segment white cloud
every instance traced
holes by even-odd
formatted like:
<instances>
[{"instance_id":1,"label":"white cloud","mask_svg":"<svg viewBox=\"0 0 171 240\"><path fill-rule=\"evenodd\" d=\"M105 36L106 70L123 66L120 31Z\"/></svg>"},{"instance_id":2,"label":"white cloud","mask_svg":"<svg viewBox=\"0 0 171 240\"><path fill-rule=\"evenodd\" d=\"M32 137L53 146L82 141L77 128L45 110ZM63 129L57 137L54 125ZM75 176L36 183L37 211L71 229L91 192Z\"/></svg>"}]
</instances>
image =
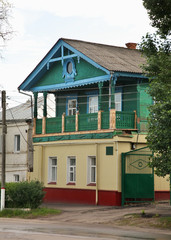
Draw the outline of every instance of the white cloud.
<instances>
[{"instance_id":1,"label":"white cloud","mask_svg":"<svg viewBox=\"0 0 171 240\"><path fill-rule=\"evenodd\" d=\"M4 52L4 61L0 60L1 81L0 84L4 86L4 88L16 90L21 83L34 68L45 55L57 40L62 37L91 41L121 46L130 41L139 42L145 33L153 30L149 25L149 20L146 11L142 5L142 1L132 0L77 0L50 0L46 1L38 0L8 0L14 5L12 22L13 28L16 32L12 40L8 42L8 44Z\"/></svg>"}]
</instances>

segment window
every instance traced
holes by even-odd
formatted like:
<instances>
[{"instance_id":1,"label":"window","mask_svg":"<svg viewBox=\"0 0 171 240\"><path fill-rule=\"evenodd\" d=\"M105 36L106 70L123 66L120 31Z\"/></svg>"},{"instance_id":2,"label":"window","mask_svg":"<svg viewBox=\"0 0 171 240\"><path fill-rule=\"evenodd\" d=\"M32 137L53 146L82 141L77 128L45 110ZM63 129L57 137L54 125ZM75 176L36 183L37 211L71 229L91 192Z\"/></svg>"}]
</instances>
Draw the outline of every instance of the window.
<instances>
[{"instance_id":1,"label":"window","mask_svg":"<svg viewBox=\"0 0 171 240\"><path fill-rule=\"evenodd\" d=\"M88 173L87 178L87 183L90 184L95 184L96 182L96 157L92 156L90 157L88 157L88 164L87 175Z\"/></svg>"},{"instance_id":2,"label":"window","mask_svg":"<svg viewBox=\"0 0 171 240\"><path fill-rule=\"evenodd\" d=\"M76 69L75 63L73 59L72 58L68 58L70 59L65 60L63 66L63 78L65 78L65 82L67 83L68 82L73 82L76 75L77 74Z\"/></svg>"},{"instance_id":3,"label":"window","mask_svg":"<svg viewBox=\"0 0 171 240\"><path fill-rule=\"evenodd\" d=\"M67 73L70 74L71 74L73 69L73 65L72 62L68 62L67 65Z\"/></svg>"},{"instance_id":4,"label":"window","mask_svg":"<svg viewBox=\"0 0 171 240\"><path fill-rule=\"evenodd\" d=\"M98 96L92 96L94 97L89 97L89 113L94 113L98 112Z\"/></svg>"},{"instance_id":5,"label":"window","mask_svg":"<svg viewBox=\"0 0 171 240\"><path fill-rule=\"evenodd\" d=\"M57 158L55 157L49 157L49 167L48 172L49 170L48 175L48 183L56 183L57 181Z\"/></svg>"},{"instance_id":6,"label":"window","mask_svg":"<svg viewBox=\"0 0 171 240\"><path fill-rule=\"evenodd\" d=\"M19 175L18 174L14 174L14 182L19 182Z\"/></svg>"},{"instance_id":7,"label":"window","mask_svg":"<svg viewBox=\"0 0 171 240\"><path fill-rule=\"evenodd\" d=\"M68 114L69 116L74 115L76 115L77 107L77 99L72 99L68 100Z\"/></svg>"},{"instance_id":8,"label":"window","mask_svg":"<svg viewBox=\"0 0 171 240\"><path fill-rule=\"evenodd\" d=\"M75 183L76 181L76 158L74 157L68 157L67 164L67 183Z\"/></svg>"},{"instance_id":9,"label":"window","mask_svg":"<svg viewBox=\"0 0 171 240\"><path fill-rule=\"evenodd\" d=\"M112 146L110 147L106 147L106 155L113 155L113 147Z\"/></svg>"},{"instance_id":10,"label":"window","mask_svg":"<svg viewBox=\"0 0 171 240\"><path fill-rule=\"evenodd\" d=\"M20 152L20 135L15 135L14 138L14 152Z\"/></svg>"},{"instance_id":11,"label":"window","mask_svg":"<svg viewBox=\"0 0 171 240\"><path fill-rule=\"evenodd\" d=\"M121 105L122 101L122 97L121 92L116 92L115 95L115 107L116 111L122 111L122 106Z\"/></svg>"}]
</instances>

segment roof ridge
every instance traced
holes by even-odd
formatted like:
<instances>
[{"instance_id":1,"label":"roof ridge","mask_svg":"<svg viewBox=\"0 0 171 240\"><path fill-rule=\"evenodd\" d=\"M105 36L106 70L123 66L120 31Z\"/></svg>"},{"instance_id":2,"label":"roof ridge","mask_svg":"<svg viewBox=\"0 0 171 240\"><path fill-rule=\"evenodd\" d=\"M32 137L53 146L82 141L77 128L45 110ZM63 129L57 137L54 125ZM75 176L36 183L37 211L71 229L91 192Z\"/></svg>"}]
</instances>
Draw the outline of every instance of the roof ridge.
<instances>
[{"instance_id":1,"label":"roof ridge","mask_svg":"<svg viewBox=\"0 0 171 240\"><path fill-rule=\"evenodd\" d=\"M128 48L126 47L117 46L109 44L100 43L88 41L81 40L75 39L64 38L59 38L64 41L65 41L69 40L68 41L80 42L90 44L102 46L105 46L119 48L131 50ZM131 49L132 50L139 50L137 49Z\"/></svg>"}]
</instances>

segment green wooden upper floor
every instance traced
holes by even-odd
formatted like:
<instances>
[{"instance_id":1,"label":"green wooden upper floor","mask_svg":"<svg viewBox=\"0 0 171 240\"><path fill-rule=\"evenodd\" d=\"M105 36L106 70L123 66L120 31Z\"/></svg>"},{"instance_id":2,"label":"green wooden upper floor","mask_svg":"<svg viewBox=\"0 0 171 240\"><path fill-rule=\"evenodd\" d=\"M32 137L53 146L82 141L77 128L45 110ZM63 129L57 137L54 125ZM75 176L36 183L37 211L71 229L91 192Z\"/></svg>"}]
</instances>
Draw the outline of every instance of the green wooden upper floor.
<instances>
[{"instance_id":1,"label":"green wooden upper floor","mask_svg":"<svg viewBox=\"0 0 171 240\"><path fill-rule=\"evenodd\" d=\"M34 95L34 104L35 134L65 133L66 132L98 130L129 129L143 131L147 131L147 125L148 107L152 102L150 97L147 92L148 84L148 79L142 73L140 65L145 62L138 50L93 43L75 40L65 39L59 39L57 42L18 88L21 91L31 91ZM51 120L47 118L47 95L52 94L55 100L55 115ZM43 120L37 118L37 100L40 94L43 94L44 100Z\"/></svg>"}]
</instances>

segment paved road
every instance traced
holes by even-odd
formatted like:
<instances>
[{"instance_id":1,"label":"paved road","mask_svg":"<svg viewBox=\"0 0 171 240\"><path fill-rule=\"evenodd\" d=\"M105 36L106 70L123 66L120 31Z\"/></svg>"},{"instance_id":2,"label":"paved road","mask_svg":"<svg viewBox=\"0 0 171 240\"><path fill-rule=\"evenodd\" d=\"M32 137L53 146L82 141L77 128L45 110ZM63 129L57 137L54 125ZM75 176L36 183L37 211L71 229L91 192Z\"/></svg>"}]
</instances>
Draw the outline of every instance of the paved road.
<instances>
[{"instance_id":1,"label":"paved road","mask_svg":"<svg viewBox=\"0 0 171 240\"><path fill-rule=\"evenodd\" d=\"M10 239L15 240L74 240L91 240L89 239L95 240L99 240L122 239L126 240L133 239L143 239L143 240L147 239L154 240L152 239L161 240L171 240L171 235L151 232L149 233L145 231L141 230L135 230L125 229L118 227L114 227L102 225L64 223L57 223L53 221L43 220L32 220L10 219L0 219L0 240L6 240Z\"/></svg>"}]
</instances>

